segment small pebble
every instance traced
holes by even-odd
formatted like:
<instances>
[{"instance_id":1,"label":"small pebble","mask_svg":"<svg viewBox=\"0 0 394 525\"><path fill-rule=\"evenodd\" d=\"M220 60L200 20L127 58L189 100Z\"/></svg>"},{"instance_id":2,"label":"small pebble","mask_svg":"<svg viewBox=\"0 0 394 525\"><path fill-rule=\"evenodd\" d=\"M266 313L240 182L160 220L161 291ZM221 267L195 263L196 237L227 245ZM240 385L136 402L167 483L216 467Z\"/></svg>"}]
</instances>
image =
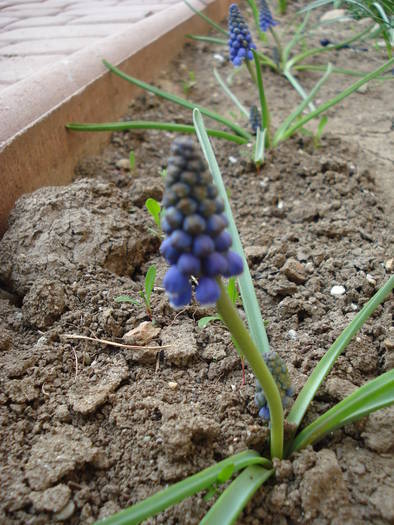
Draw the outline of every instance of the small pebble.
<instances>
[{"instance_id":1,"label":"small pebble","mask_svg":"<svg viewBox=\"0 0 394 525\"><path fill-rule=\"evenodd\" d=\"M357 311L358 309L358 308L357 304L353 303L351 303L351 307L353 311Z\"/></svg>"},{"instance_id":2,"label":"small pebble","mask_svg":"<svg viewBox=\"0 0 394 525\"><path fill-rule=\"evenodd\" d=\"M366 278L368 282L369 283L374 286L376 285L376 281L373 277L372 275L368 274L367 273Z\"/></svg>"},{"instance_id":3,"label":"small pebble","mask_svg":"<svg viewBox=\"0 0 394 525\"><path fill-rule=\"evenodd\" d=\"M124 169L125 170L130 171L130 163L129 159L125 158L124 159L120 159L120 160L116 162L116 167L120 169Z\"/></svg>"},{"instance_id":4,"label":"small pebble","mask_svg":"<svg viewBox=\"0 0 394 525\"><path fill-rule=\"evenodd\" d=\"M284 205L284 202L281 200L279 200L277 206L277 207L279 210L283 209Z\"/></svg>"},{"instance_id":5,"label":"small pebble","mask_svg":"<svg viewBox=\"0 0 394 525\"><path fill-rule=\"evenodd\" d=\"M61 510L53 516L55 521L64 521L71 517L75 510L75 505L73 501L74 500L70 500L68 504Z\"/></svg>"},{"instance_id":6,"label":"small pebble","mask_svg":"<svg viewBox=\"0 0 394 525\"><path fill-rule=\"evenodd\" d=\"M222 63L225 62L225 58L223 57L224 56L218 53L215 53L213 56L215 60L216 60Z\"/></svg>"},{"instance_id":7,"label":"small pebble","mask_svg":"<svg viewBox=\"0 0 394 525\"><path fill-rule=\"evenodd\" d=\"M346 291L346 289L341 285L335 285L331 288L330 293L331 295L335 296L339 296L343 295Z\"/></svg>"},{"instance_id":8,"label":"small pebble","mask_svg":"<svg viewBox=\"0 0 394 525\"><path fill-rule=\"evenodd\" d=\"M293 340L296 340L298 336L297 337L297 333L294 329L290 329L288 332L288 337Z\"/></svg>"},{"instance_id":9,"label":"small pebble","mask_svg":"<svg viewBox=\"0 0 394 525\"><path fill-rule=\"evenodd\" d=\"M385 269L390 272L393 270L394 262L394 258L390 258L392 259L388 259L385 263Z\"/></svg>"},{"instance_id":10,"label":"small pebble","mask_svg":"<svg viewBox=\"0 0 394 525\"><path fill-rule=\"evenodd\" d=\"M230 162L230 163L234 164L238 162L238 161L235 157L231 156L229 156L228 159Z\"/></svg>"},{"instance_id":11,"label":"small pebble","mask_svg":"<svg viewBox=\"0 0 394 525\"><path fill-rule=\"evenodd\" d=\"M170 381L169 383L168 381L168 386L172 389L176 389L178 387L178 383L176 382Z\"/></svg>"}]
</instances>

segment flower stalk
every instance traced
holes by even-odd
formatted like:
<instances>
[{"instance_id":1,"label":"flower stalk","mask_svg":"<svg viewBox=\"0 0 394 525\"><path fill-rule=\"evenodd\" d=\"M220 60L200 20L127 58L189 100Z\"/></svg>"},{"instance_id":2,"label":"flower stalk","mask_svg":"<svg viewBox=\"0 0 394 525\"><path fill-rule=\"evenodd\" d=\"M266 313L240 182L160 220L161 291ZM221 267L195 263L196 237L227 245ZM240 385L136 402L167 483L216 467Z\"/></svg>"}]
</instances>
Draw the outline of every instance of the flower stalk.
<instances>
[{"instance_id":1,"label":"flower stalk","mask_svg":"<svg viewBox=\"0 0 394 525\"><path fill-rule=\"evenodd\" d=\"M228 295L221 279L218 277L217 282L220 288L221 294L216 304L217 310L223 321L238 344L243 354L250 365L257 379L263 387L265 396L270 410L271 428L271 439L270 443L271 453L271 457L282 459L283 455L283 409L280 394L277 386L261 354L257 348Z\"/></svg>"}]
</instances>

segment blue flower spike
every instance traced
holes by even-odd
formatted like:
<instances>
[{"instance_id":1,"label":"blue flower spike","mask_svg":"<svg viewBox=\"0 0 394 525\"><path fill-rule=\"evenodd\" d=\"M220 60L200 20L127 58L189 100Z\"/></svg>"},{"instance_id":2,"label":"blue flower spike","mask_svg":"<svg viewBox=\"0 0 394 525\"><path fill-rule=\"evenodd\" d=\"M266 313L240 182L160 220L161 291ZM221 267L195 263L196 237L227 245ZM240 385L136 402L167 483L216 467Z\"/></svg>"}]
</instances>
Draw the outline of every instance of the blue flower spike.
<instances>
[{"instance_id":1,"label":"blue flower spike","mask_svg":"<svg viewBox=\"0 0 394 525\"><path fill-rule=\"evenodd\" d=\"M257 134L257 129L262 126L261 121L261 117L260 113L258 109L255 105L253 105L250 110L249 119L250 124L254 134Z\"/></svg>"},{"instance_id":2,"label":"blue flower spike","mask_svg":"<svg viewBox=\"0 0 394 525\"><path fill-rule=\"evenodd\" d=\"M274 19L271 12L266 0L260 0L259 21L259 25L262 32L266 32L268 29L277 25L278 25L278 22L274 20Z\"/></svg>"},{"instance_id":3,"label":"blue flower spike","mask_svg":"<svg viewBox=\"0 0 394 525\"><path fill-rule=\"evenodd\" d=\"M239 9L237 4L231 4L229 10L229 16L228 23L230 38L228 42L229 44L230 59L233 65L237 67L241 66L244 60L251 61L253 58L252 49L256 49L256 47L252 40L252 38L248 27Z\"/></svg>"},{"instance_id":4,"label":"blue flower spike","mask_svg":"<svg viewBox=\"0 0 394 525\"><path fill-rule=\"evenodd\" d=\"M162 219L166 236L159 250L170 265L163 282L172 307L179 308L188 305L192 298L191 275L197 279L196 300L202 304L215 304L220 296L220 288L216 279L220 277L228 277L239 275L243 270L242 258L230 249L233 241L226 229L228 222L223 212L224 208L223 201L217 195L217 190L193 141L188 138L177 138L170 147L172 155L169 159L163 201L164 215Z\"/></svg>"},{"instance_id":5,"label":"blue flower spike","mask_svg":"<svg viewBox=\"0 0 394 525\"><path fill-rule=\"evenodd\" d=\"M263 358L277 385L281 398L283 407L288 406L293 395L293 391L288 371L285 363L276 352L271 351L263 354ZM256 381L255 403L259 410L259 416L266 420L270 420L270 413L265 395L260 383Z\"/></svg>"}]
</instances>

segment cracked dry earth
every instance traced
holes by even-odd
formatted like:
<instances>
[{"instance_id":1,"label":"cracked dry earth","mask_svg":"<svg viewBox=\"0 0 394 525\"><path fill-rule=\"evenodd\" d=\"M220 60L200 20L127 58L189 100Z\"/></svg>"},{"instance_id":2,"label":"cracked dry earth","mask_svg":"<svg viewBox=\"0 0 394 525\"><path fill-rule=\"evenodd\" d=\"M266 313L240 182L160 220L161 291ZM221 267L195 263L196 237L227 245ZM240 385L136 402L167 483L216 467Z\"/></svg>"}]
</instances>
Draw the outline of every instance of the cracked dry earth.
<instances>
[{"instance_id":1,"label":"cracked dry earth","mask_svg":"<svg viewBox=\"0 0 394 525\"><path fill-rule=\"evenodd\" d=\"M253 404L254 380L248 369L243 387L241 364L227 331L217 322L202 330L197 327L198 319L214 311L194 305L176 313L169 306L161 286L166 264L158 256L159 242L144 204L147 197L161 198L164 183L161 177L172 136L164 133L116 133L102 156L82 159L70 186L45 188L20 198L11 214L8 231L0 243L0 522L6 524L89 524L153 493L163 487L248 447L264 452L268 430ZM268 154L264 167L257 173L248 159L249 149L214 140L215 147L251 269L272 348L287 362L297 394L320 358L351 319L386 280L393 267L392 237L388 221L388 209L376 179L379 167L357 144L329 134L317 150L306 138L294 138ZM239 524L389 524L394 522L393 408L387 408L333 433L315 446L277 464L276 475L262 487L239 519ZM362 384L393 367L392 302L388 299L376 312L340 358L312 404L304 423L310 422ZM203 44L188 48L157 83L176 92L185 72L198 62L198 82L190 96L198 102L205 100L212 57ZM191 121L189 113L144 94L129 107L133 118ZM200 494L147 522L196 525L209 507ZM152 299L153 333L147 330L149 319L141 306L113 301L120 293L137 297L149 265L156 264L158 275ZM133 330L126 342L145 346L136 350L67 337L72 334L125 343L124 335ZM270 76L269 89L288 93L281 78ZM125 161L131 148L136 152L136 168L130 172ZM212 87L208 103L219 102L219 91ZM333 286L342 286L345 292L337 297L330 293ZM376 88L386 97L387 83Z\"/></svg>"}]
</instances>

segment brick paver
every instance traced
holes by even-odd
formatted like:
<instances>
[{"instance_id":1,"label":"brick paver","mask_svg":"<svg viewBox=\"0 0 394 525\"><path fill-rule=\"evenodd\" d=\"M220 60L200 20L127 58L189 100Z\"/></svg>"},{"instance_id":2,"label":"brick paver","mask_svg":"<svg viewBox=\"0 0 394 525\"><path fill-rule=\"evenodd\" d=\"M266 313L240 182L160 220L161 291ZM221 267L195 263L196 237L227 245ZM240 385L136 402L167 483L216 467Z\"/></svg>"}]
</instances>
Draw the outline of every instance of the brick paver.
<instances>
[{"instance_id":1,"label":"brick paver","mask_svg":"<svg viewBox=\"0 0 394 525\"><path fill-rule=\"evenodd\" d=\"M25 79L59 60L96 43L103 39L123 32L129 28L131 32L138 22L170 7L183 0L7 0L0 0L0 92Z\"/></svg>"}]
</instances>

